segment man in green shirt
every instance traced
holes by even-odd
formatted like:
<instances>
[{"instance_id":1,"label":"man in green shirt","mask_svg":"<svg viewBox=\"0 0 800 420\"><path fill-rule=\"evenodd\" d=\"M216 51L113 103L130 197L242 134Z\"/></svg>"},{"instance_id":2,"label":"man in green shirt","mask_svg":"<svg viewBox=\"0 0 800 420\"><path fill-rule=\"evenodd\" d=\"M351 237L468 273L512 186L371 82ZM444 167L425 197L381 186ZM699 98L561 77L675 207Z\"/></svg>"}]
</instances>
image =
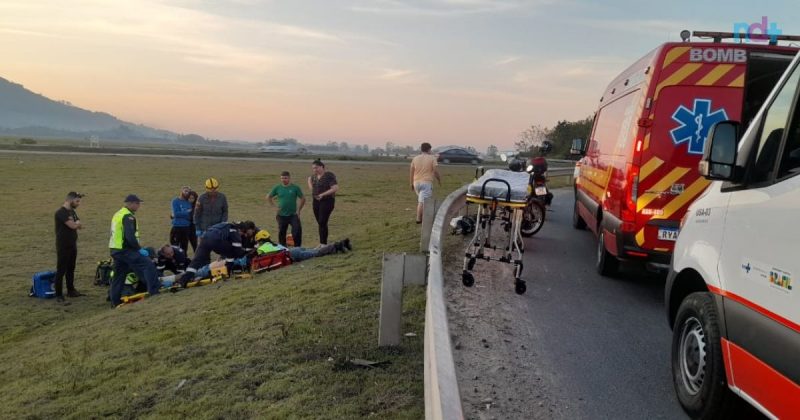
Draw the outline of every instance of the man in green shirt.
<instances>
[{"instance_id":1,"label":"man in green shirt","mask_svg":"<svg viewBox=\"0 0 800 420\"><path fill-rule=\"evenodd\" d=\"M278 237L280 245L287 246L286 236L288 227L291 225L292 229L292 235L294 246L299 247L302 245L302 229L300 219L298 215L304 206L306 201L299 186L291 183L290 173L284 170L281 174L281 183L273 187L267 197L271 206L276 206L274 199L277 196L277 202L278 211L276 217L279 229L279 233Z\"/></svg>"}]
</instances>

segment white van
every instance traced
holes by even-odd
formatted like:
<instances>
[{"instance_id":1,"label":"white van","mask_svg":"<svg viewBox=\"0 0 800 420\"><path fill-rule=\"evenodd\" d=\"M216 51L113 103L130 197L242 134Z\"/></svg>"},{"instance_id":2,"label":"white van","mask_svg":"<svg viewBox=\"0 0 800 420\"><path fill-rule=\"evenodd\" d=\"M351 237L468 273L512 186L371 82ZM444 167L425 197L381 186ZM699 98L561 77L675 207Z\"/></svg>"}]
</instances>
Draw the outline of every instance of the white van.
<instances>
[{"instance_id":1,"label":"white van","mask_svg":"<svg viewBox=\"0 0 800 420\"><path fill-rule=\"evenodd\" d=\"M693 418L728 418L734 392L771 418L800 418L800 291L796 276L800 277L800 110L798 102L800 79L799 55L793 61L742 136L738 122L728 121L719 123L711 130L699 168L702 175L715 181L689 208L682 221L665 290L666 309L673 332L671 363L675 390L684 410Z\"/></svg>"}]
</instances>

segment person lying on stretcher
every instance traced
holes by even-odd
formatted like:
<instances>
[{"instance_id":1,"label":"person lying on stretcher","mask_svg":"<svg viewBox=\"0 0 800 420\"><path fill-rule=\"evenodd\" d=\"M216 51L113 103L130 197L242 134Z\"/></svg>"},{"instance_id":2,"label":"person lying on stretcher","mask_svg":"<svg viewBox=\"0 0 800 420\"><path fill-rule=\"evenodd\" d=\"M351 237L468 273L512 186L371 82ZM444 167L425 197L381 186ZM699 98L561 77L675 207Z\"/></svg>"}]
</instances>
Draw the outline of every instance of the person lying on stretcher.
<instances>
[{"instance_id":1,"label":"person lying on stretcher","mask_svg":"<svg viewBox=\"0 0 800 420\"><path fill-rule=\"evenodd\" d=\"M330 244L322 246L318 248L311 248L295 247L287 248L271 241L269 232L265 230L261 230L256 233L255 238L257 245L256 251L258 255L263 255L280 251L285 249L288 250L289 256L293 262L298 262L312 258L337 253L344 252L352 250L351 242L349 238Z\"/></svg>"}]
</instances>

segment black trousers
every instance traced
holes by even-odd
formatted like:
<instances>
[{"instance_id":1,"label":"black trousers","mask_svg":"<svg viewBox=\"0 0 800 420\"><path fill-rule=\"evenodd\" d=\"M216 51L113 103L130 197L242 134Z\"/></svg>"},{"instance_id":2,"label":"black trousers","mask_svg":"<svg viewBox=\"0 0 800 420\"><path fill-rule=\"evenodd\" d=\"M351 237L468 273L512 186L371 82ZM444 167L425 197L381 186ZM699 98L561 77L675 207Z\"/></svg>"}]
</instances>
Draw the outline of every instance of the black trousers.
<instances>
[{"instance_id":1,"label":"black trousers","mask_svg":"<svg viewBox=\"0 0 800 420\"><path fill-rule=\"evenodd\" d=\"M279 230L278 238L281 245L286 246L286 239L288 227L291 226L292 230L291 232L294 243L294 247L302 247L302 228L299 216L296 214L291 216L286 216L276 215L276 219L278 224Z\"/></svg>"},{"instance_id":2,"label":"black trousers","mask_svg":"<svg viewBox=\"0 0 800 420\"><path fill-rule=\"evenodd\" d=\"M313 201L313 211L319 227L319 232L320 244L324 245L327 244L328 234L328 223L330 216L334 209L335 202L335 198L323 199Z\"/></svg>"},{"instance_id":3,"label":"black trousers","mask_svg":"<svg viewBox=\"0 0 800 420\"><path fill-rule=\"evenodd\" d=\"M170 244L173 245L178 246L185 251L188 251L188 246L190 242L191 237L194 233L193 229L189 226L184 227L172 227L170 233ZM196 236L195 238L195 245L196 243Z\"/></svg>"},{"instance_id":4,"label":"black trousers","mask_svg":"<svg viewBox=\"0 0 800 420\"><path fill-rule=\"evenodd\" d=\"M61 244L57 246L57 268L55 282L55 290L56 296L63 296L63 281L66 276L66 281L67 291L75 290L74 283L74 272L76 267L77 251L77 244Z\"/></svg>"},{"instance_id":5,"label":"black trousers","mask_svg":"<svg viewBox=\"0 0 800 420\"><path fill-rule=\"evenodd\" d=\"M189 243L191 244L193 252L197 252L198 240L196 233L196 228L194 224L192 224L189 228ZM183 248L185 249L183 250L188 252L188 248Z\"/></svg>"}]
</instances>

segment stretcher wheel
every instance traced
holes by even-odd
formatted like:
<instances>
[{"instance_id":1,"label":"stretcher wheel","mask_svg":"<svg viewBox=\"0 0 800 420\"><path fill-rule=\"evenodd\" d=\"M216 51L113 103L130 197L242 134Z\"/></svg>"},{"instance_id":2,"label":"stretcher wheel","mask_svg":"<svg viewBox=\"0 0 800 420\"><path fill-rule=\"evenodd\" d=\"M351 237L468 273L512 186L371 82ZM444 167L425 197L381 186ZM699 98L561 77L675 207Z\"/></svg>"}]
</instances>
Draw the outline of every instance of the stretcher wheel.
<instances>
[{"instance_id":1,"label":"stretcher wheel","mask_svg":"<svg viewBox=\"0 0 800 420\"><path fill-rule=\"evenodd\" d=\"M475 281L474 277L471 272L465 271L462 274L462 283L467 287L471 287L473 286Z\"/></svg>"},{"instance_id":2,"label":"stretcher wheel","mask_svg":"<svg viewBox=\"0 0 800 420\"><path fill-rule=\"evenodd\" d=\"M467 265L467 269L471 271L474 267L476 263L476 258L472 257L474 258L470 258Z\"/></svg>"},{"instance_id":3,"label":"stretcher wheel","mask_svg":"<svg viewBox=\"0 0 800 420\"><path fill-rule=\"evenodd\" d=\"M527 289L525 281L521 280L516 280L515 283L515 292L520 295L525 293Z\"/></svg>"}]
</instances>

